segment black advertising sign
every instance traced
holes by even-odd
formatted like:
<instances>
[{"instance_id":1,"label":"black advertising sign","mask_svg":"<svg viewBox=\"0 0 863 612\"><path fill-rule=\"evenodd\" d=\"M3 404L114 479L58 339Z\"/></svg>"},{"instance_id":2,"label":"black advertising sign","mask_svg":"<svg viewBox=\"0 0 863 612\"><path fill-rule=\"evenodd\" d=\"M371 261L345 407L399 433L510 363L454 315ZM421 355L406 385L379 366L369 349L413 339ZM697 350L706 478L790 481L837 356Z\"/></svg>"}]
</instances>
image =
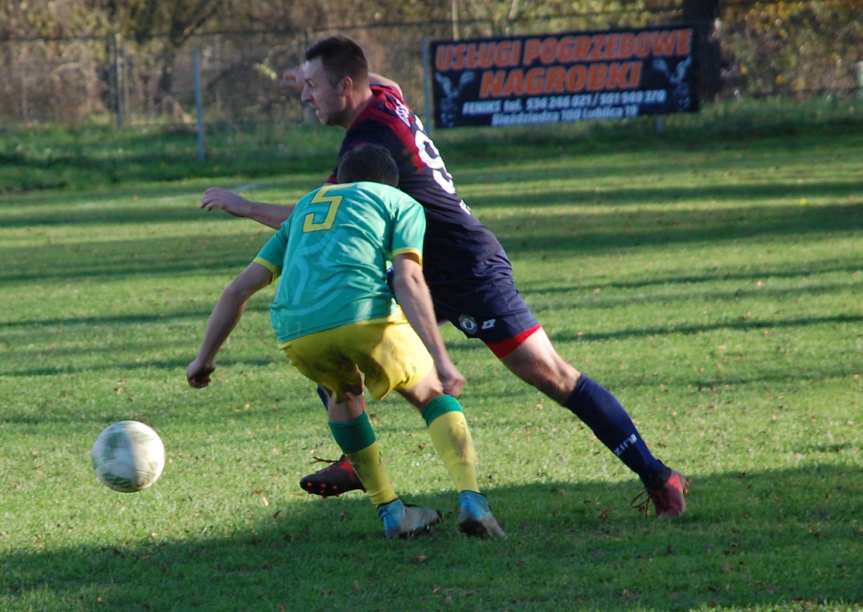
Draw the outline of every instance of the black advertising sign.
<instances>
[{"instance_id":1,"label":"black advertising sign","mask_svg":"<svg viewBox=\"0 0 863 612\"><path fill-rule=\"evenodd\" d=\"M697 111L696 74L696 28L679 24L663 28L593 32L547 34L530 36L430 42L435 126L440 128L462 126L497 126L568 122L601 119L618 119L648 115Z\"/></svg>"}]
</instances>

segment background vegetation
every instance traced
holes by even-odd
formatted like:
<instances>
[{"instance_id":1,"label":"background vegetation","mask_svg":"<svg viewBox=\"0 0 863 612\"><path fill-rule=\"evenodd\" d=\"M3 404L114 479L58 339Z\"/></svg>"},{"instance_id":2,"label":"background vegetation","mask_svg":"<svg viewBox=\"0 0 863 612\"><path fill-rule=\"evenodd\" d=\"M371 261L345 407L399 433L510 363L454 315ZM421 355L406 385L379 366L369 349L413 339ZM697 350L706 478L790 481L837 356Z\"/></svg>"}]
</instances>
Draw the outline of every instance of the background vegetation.
<instances>
[{"instance_id":1,"label":"background vegetation","mask_svg":"<svg viewBox=\"0 0 863 612\"><path fill-rule=\"evenodd\" d=\"M371 0L356 2L313 0L132 0L124 3L113 0L0 0L0 55L7 69L0 84L0 127L50 121L76 125L97 121L121 123L164 121L191 124L194 113L192 49L200 50L207 122L270 124L302 121L303 112L295 98L286 99L275 83L280 71L297 64L310 41L336 31L350 34L364 45L374 69L400 81L415 107L422 108L422 48L424 40L542 32L598 30L685 22L699 24L708 46L702 56L702 94L707 100L775 96L805 98L817 95L847 96L859 88L855 64L863 59L863 29L857 0L567 0L457 0L450 2Z\"/></svg>"}]
</instances>

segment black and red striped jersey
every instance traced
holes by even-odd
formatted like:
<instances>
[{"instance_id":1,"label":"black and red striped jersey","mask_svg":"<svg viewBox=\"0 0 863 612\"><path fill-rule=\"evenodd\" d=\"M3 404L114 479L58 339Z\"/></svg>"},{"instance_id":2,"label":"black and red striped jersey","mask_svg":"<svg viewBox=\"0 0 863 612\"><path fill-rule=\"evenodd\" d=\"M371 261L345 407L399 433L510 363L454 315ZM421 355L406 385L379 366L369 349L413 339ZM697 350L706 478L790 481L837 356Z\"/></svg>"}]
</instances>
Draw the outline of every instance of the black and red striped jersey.
<instances>
[{"instance_id":1,"label":"black and red striped jersey","mask_svg":"<svg viewBox=\"0 0 863 612\"><path fill-rule=\"evenodd\" d=\"M458 194L452 179L437 148L424 130L421 120L408 108L397 89L372 85L373 98L348 128L339 153L339 158L355 146L366 143L384 146L389 150L396 162L400 173L399 188L421 203L425 210L427 225L423 252L424 273L430 285L475 279L492 280L498 273L511 274L511 268L502 247L494 234L478 221ZM328 181L335 182L335 171Z\"/></svg>"}]
</instances>

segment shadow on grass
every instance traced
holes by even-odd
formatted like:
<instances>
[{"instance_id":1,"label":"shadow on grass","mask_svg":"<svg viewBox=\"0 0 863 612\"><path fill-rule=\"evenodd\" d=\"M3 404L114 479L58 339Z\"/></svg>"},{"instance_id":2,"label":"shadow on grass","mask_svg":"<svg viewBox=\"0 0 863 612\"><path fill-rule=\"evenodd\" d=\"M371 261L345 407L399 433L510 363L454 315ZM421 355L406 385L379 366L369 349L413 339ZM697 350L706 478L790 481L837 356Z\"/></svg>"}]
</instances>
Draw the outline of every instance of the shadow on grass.
<instances>
[{"instance_id":1,"label":"shadow on grass","mask_svg":"<svg viewBox=\"0 0 863 612\"><path fill-rule=\"evenodd\" d=\"M229 154L213 154L206 162L197 162L193 151L183 154L138 154L104 158L83 154L58 156L48 159L27 158L22 156L6 156L1 158L4 172L0 174L0 195L40 190L85 190L110 187L126 183L158 181L164 183L194 179L222 179L229 177L263 178L282 175L288 167L292 172L308 173L319 172L323 181L334 163L337 146L330 151L287 157L275 152L271 154L246 154L240 159Z\"/></svg>"},{"instance_id":2,"label":"shadow on grass","mask_svg":"<svg viewBox=\"0 0 863 612\"><path fill-rule=\"evenodd\" d=\"M595 289L635 289L659 286L686 284L709 283L725 281L763 281L773 278L802 278L825 274L840 273L863 273L863 259L848 258L817 260L807 261L805 265L783 263L779 265L763 264L756 269L746 270L733 270L723 267L695 274L689 272L671 275L653 275L624 280L613 278L606 281L586 283L577 285L562 285L548 286L547 281L519 283L521 289L528 293L566 293L574 290L583 291L591 291Z\"/></svg>"},{"instance_id":3,"label":"shadow on grass","mask_svg":"<svg viewBox=\"0 0 863 612\"><path fill-rule=\"evenodd\" d=\"M689 151L670 152L675 156L671 162L660 151L651 162L624 156L641 152L635 150L612 153L608 156L615 161L587 159L568 148L560 150L558 159L549 159L538 168L525 168L521 157L508 160L468 159L462 161L458 168L452 167L456 180L456 186L469 204L476 205L483 198L494 204L498 196L471 196L468 189L476 184L482 193L489 189L489 183L495 183L495 177L506 176L507 182L515 186L515 190L503 192L512 194L512 198L504 194L502 204L517 198L518 191L530 199L530 206L542 206L541 202L533 201L529 189L541 192L541 185L554 181L569 181L576 179L592 184L598 180L623 177L673 176L677 174L688 174L692 176L705 176L707 170L713 177L718 172L739 173L743 167L750 173L754 170L761 170L766 174L776 174L785 162L785 158L796 159L800 153L795 151L789 152L780 146L759 156L747 155L743 163L739 155L711 153L708 170L705 166L705 154L691 155ZM826 149L812 152L810 159L813 164L830 164L836 160L843 160L848 154L839 149ZM562 192L603 198L605 193L619 193L615 190L607 191L605 186L597 189L575 189ZM764 182L754 182L756 188L766 186ZM849 148L856 148L860 145L850 144ZM735 185L741 179L734 177ZM532 154L525 157L535 159ZM535 183L529 187L525 183ZM837 186L845 183L840 181Z\"/></svg>"},{"instance_id":4,"label":"shadow on grass","mask_svg":"<svg viewBox=\"0 0 863 612\"><path fill-rule=\"evenodd\" d=\"M838 201L861 195L860 181L826 182L752 184L716 185L712 186L610 189L599 191L593 189L535 192L473 197L469 203L481 217L484 207L520 207L567 206L576 209L585 205L594 206L598 204L616 207L654 203L668 204L680 200L705 202L705 210L701 215L723 215L715 210L712 202L716 200L742 201L753 200L822 197L830 197ZM223 214L207 216L196 206L204 190L187 187L179 189L150 189L146 192L126 191L119 193L87 195L87 200L92 203L104 198L113 201L124 196L130 200L128 205L118 204L65 210L60 214L34 213L27 201L27 206L12 212L3 211L2 225L8 228L89 225L117 225L151 223L180 223L211 220L224 221L231 218ZM188 198L189 204L185 208L141 207L134 202L139 197L153 198L160 197ZM316 186L307 181L301 186L296 184L292 191L299 195ZM669 218L700 213L670 211L661 213ZM741 208L723 213L727 215L751 213L751 209ZM280 189L289 189L284 180L279 180ZM286 198L282 203L291 204L291 200Z\"/></svg>"},{"instance_id":5,"label":"shadow on grass","mask_svg":"<svg viewBox=\"0 0 863 612\"><path fill-rule=\"evenodd\" d=\"M562 255L599 254L637 247L667 247L709 241L713 244L744 239L787 239L831 232L848 232L863 229L863 206L835 204L826 206L751 206L728 210L652 211L624 214L614 211L598 214L527 215L499 220L491 226L511 255L539 254L549 257ZM158 275L198 271L236 273L252 259L269 234L265 227L255 234L227 235L202 232L199 237L142 238L96 243L79 242L53 245L48 251L42 246L0 248L0 259L9 263L0 272L0 282L22 282L51 279L113 278L139 274ZM198 209L171 211L180 219L206 218ZM140 211L126 211L141 222Z\"/></svg>"},{"instance_id":6,"label":"shadow on grass","mask_svg":"<svg viewBox=\"0 0 863 612\"><path fill-rule=\"evenodd\" d=\"M25 328L44 329L49 327L102 326L149 324L162 324L186 320L198 320L205 321L212 312L213 305L207 305L195 310L165 310L143 313L143 312L118 315L84 316L45 318L35 318L18 320L0 321L0 325L6 330L18 328ZM254 299L245 309L245 313L269 313L269 300L261 299Z\"/></svg>"},{"instance_id":7,"label":"shadow on grass","mask_svg":"<svg viewBox=\"0 0 863 612\"><path fill-rule=\"evenodd\" d=\"M638 338L700 334L723 330L735 332L746 332L756 330L780 330L821 326L854 325L863 323L863 315L846 314L758 320L744 318L700 324L675 324L663 326L628 328L605 332L553 333L554 342L597 342ZM66 319L38 319L15 322L3 322L4 327L35 328L43 331L49 327L114 325L142 323L162 324L170 321L196 319L205 320L210 314L210 308L202 310L154 314L141 314L95 317L77 317ZM41 364L35 367L18 368L0 371L1 375L18 377L39 376L52 376L104 370L176 369L185 367L187 363L181 360L140 360L127 363L116 361L98 365L73 363L51 366ZM225 366L242 364L252 366L271 365L275 361L271 355L257 358L233 359L227 355L220 363ZM479 341L459 338L448 343L451 350L483 349L483 345ZM249 306L248 311L262 313L268 310L268 304L261 302ZM83 347L80 355L88 355L89 348ZM72 357L75 351L67 351L67 356ZM7 355L14 356L16 352L10 351Z\"/></svg>"},{"instance_id":8,"label":"shadow on grass","mask_svg":"<svg viewBox=\"0 0 863 612\"><path fill-rule=\"evenodd\" d=\"M558 191L537 190L533 192L472 197L468 203L481 213L484 206L495 207L522 207L535 208L564 205L573 207L602 205L618 207L649 204L672 204L677 201L698 202L715 214L715 201L779 200L829 197L836 200L861 196L861 179L856 181L840 181L808 182L804 184L775 182L767 183L741 183L736 181L733 185L700 185L689 187L646 187L607 189L570 189Z\"/></svg>"},{"instance_id":9,"label":"shadow on grass","mask_svg":"<svg viewBox=\"0 0 863 612\"><path fill-rule=\"evenodd\" d=\"M45 279L121 279L143 274L151 276L205 273L232 275L239 273L254 257L271 234L265 229L260 234L223 236L202 234L200 238L147 238L106 242L53 245L48 252L42 247L0 249L0 257L9 263L20 262L0 270L0 282L27 282Z\"/></svg>"},{"instance_id":10,"label":"shadow on grass","mask_svg":"<svg viewBox=\"0 0 863 612\"><path fill-rule=\"evenodd\" d=\"M294 204L297 198L319 185L326 177L303 175L278 176L261 183L239 179L223 178L217 182L194 185L185 184L173 186L161 184L152 184L101 191L90 191L85 194L70 196L67 192L49 194L39 193L16 198L16 205L4 207L0 201L0 218L4 227L48 227L60 225L99 225L103 224L122 225L142 223L160 223L194 221L230 221L232 217L223 213L208 213L197 207L206 187L217 186L245 193L254 199L254 195L246 192L263 189L276 190L284 195L277 203ZM186 203L172 203L170 208L154 201L169 198L175 200L183 199ZM41 212L39 207L65 207L61 214ZM73 207L68 205L70 198L79 204ZM142 206L141 201L152 203L148 206Z\"/></svg>"},{"instance_id":11,"label":"shadow on grass","mask_svg":"<svg viewBox=\"0 0 863 612\"><path fill-rule=\"evenodd\" d=\"M90 209L67 210L60 214L28 214L4 215L2 223L5 228L32 228L58 226L93 225L124 225L128 224L143 225L151 224L208 222L212 221L221 222L231 220L229 216L221 214L210 215L196 207L201 195L200 192L188 195L189 203L185 208L171 208L157 207L147 209L132 205L101 206ZM180 197L164 195L160 197Z\"/></svg>"},{"instance_id":12,"label":"shadow on grass","mask_svg":"<svg viewBox=\"0 0 863 612\"><path fill-rule=\"evenodd\" d=\"M182 377L186 367L194 356L194 344L188 349L189 357L165 360L152 360L129 363L116 362L107 364L104 360L98 365L64 365L40 367L34 367L20 370L0 371L0 375L11 377L51 377L76 374L89 372L121 370L127 372L132 372L140 370L175 370L178 377ZM284 363L284 359L274 350L270 356L243 359L226 357L218 362L221 368L235 366L258 367L264 367L279 363Z\"/></svg>"},{"instance_id":13,"label":"shadow on grass","mask_svg":"<svg viewBox=\"0 0 863 612\"><path fill-rule=\"evenodd\" d=\"M700 210L623 213L582 214L578 213L514 217L495 221L491 226L509 254L542 254L549 256L564 252L574 254L599 254L626 248L643 247L667 247L708 241L714 246L723 242L747 239L788 239L826 233L858 231L863 228L863 206L852 204L833 204L822 206L754 206L723 210Z\"/></svg>"},{"instance_id":14,"label":"shadow on grass","mask_svg":"<svg viewBox=\"0 0 863 612\"><path fill-rule=\"evenodd\" d=\"M554 335L554 339L560 341L599 341L661 336L699 334L721 330L740 331L763 330L773 330L828 325L834 325L857 324L863 322L863 315L840 315L790 318L786 319L774 318L766 320L739 319L703 324L675 324L667 326L662 326L622 329L609 332L587 332L575 334L559 333Z\"/></svg>"},{"instance_id":15,"label":"shadow on grass","mask_svg":"<svg viewBox=\"0 0 863 612\"><path fill-rule=\"evenodd\" d=\"M3 555L0 585L8 601L55 603L67 609L90 609L96 606L165 609L439 609L602 609L778 606L792 608L842 603L852 606L863 602L863 469L850 466L814 465L809 468L709 475L694 478L689 515L672 522L641 516L626 506L636 483L545 482L517 487L487 487L486 492L509 537L501 541L476 541L458 535L452 510L430 536L410 541L385 541L370 503L358 495L266 508L253 526L231 528L228 535L209 537L197 533L178 540L143 539L140 543L48 548L42 551L10 551ZM450 510L455 502L452 495L421 495L411 501ZM179 512L189 502L177 499Z\"/></svg>"},{"instance_id":16,"label":"shadow on grass","mask_svg":"<svg viewBox=\"0 0 863 612\"><path fill-rule=\"evenodd\" d=\"M577 297L567 302L566 307L580 312L593 309L604 310L610 308L640 304L675 304L684 301L691 303L698 301L709 302L714 306L745 299L752 299L776 301L809 296L824 296L836 293L849 293L855 291L853 283L813 283L802 287L768 288L763 287L747 289L733 287L722 291L693 291L659 292L648 295L630 296L626 295L597 297L588 291L577 286L570 286L552 292L566 292ZM558 310L560 305L548 305L533 308L535 313L540 314L546 310ZM534 301L532 296L547 293L543 291L523 291L529 305ZM858 284L863 288L863 278Z\"/></svg>"},{"instance_id":17,"label":"shadow on grass","mask_svg":"<svg viewBox=\"0 0 863 612\"><path fill-rule=\"evenodd\" d=\"M37 191L20 194L4 199L0 193L0 216L5 226L7 218L19 226L25 225L25 220L30 218L33 226L53 225L58 222L46 213L39 212L41 207L63 207L68 211L70 202L92 206L90 213L110 211L111 222L122 224L126 222L123 214L142 206L139 200L170 199L187 198L190 204L189 208L201 213L196 206L207 187L217 186L250 194L263 189L281 192L286 199L281 203L293 203L289 196L302 195L326 179L329 171L325 167L321 172L278 174L263 178L243 176L226 176L212 177L210 181L205 178L193 178L179 182L153 182L134 184L124 184L102 188L94 187L83 192L71 193L67 191ZM90 217L84 216L76 218L83 224L90 222ZM149 210L157 209L151 204Z\"/></svg>"}]
</instances>

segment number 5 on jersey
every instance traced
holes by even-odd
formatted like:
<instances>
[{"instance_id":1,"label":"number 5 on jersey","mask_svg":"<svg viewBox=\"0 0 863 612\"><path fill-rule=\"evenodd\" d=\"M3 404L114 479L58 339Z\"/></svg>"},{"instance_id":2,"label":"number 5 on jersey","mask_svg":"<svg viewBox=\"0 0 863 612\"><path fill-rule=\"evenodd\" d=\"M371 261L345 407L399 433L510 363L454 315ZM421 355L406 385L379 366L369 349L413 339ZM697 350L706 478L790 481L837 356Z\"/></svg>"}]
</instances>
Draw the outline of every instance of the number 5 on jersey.
<instances>
[{"instance_id":1,"label":"number 5 on jersey","mask_svg":"<svg viewBox=\"0 0 863 612\"><path fill-rule=\"evenodd\" d=\"M317 205L326 206L323 221L317 222L315 220L316 213L309 213L304 217L303 230L304 233L329 230L333 226L338 209L342 201L342 196L327 194L336 185L328 185L320 188L310 203L312 205Z\"/></svg>"}]
</instances>

